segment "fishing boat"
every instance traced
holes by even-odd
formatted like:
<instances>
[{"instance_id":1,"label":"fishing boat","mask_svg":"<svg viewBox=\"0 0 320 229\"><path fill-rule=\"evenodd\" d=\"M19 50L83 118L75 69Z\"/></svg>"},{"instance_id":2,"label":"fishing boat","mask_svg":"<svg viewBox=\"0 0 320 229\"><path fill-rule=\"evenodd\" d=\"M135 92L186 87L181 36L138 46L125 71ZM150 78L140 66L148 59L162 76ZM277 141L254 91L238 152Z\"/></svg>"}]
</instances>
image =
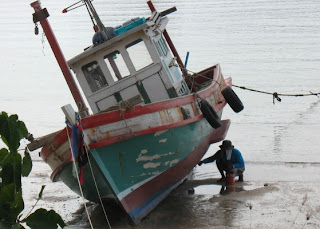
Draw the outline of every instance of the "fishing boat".
<instances>
[{"instance_id":1,"label":"fishing boat","mask_svg":"<svg viewBox=\"0 0 320 229\"><path fill-rule=\"evenodd\" d=\"M83 0L79 2L85 5L91 17L94 29L92 45L67 62L48 21L49 14L46 8L42 8L39 0L30 4L34 9L33 20L36 25L40 23L43 29L76 103L77 111L70 105L62 107L68 123L64 129L33 140L28 146L31 151L42 147L40 154L42 158L52 169L51 180L64 182L70 189L90 201L99 202L101 198L115 200L130 217L133 223L137 224L148 214L167 196L184 181L206 152L209 146L224 139L228 131L230 119L221 120L223 108L228 104L236 112L243 110L243 104L231 88L232 82L231 78L224 78L219 63L193 74L186 69L187 61L183 64L166 29L169 20L167 15L175 11L175 7L159 13L151 1L147 2L151 12L150 16L131 19L119 26L111 27L104 26L90 0ZM76 79L81 87L77 88ZM76 74L74 79L71 69ZM73 9L69 7L64 12Z\"/></svg>"}]
</instances>

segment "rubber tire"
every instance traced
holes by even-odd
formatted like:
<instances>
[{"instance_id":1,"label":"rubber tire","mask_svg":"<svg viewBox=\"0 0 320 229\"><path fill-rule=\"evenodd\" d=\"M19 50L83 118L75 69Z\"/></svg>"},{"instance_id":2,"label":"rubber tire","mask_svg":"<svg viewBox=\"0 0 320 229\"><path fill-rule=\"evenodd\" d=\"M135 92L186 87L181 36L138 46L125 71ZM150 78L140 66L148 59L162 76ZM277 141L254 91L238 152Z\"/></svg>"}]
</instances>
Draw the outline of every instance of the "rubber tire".
<instances>
[{"instance_id":1,"label":"rubber tire","mask_svg":"<svg viewBox=\"0 0 320 229\"><path fill-rule=\"evenodd\" d=\"M221 121L215 110L213 108L206 100L202 99L199 103L200 109L206 119L211 126L215 129L221 127Z\"/></svg>"},{"instance_id":2,"label":"rubber tire","mask_svg":"<svg viewBox=\"0 0 320 229\"><path fill-rule=\"evenodd\" d=\"M230 87L226 87L223 91L222 89L222 94L227 102L234 112L238 113L244 109L244 105L243 104L239 98L236 94Z\"/></svg>"}]
</instances>

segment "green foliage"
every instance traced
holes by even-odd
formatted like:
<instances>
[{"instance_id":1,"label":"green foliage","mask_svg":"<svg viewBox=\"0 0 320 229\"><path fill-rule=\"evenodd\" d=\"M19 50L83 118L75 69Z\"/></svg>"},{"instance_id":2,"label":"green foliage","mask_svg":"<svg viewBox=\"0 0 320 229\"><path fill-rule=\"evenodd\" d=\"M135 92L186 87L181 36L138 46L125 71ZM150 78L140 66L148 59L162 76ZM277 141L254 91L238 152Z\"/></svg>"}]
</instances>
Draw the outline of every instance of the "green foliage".
<instances>
[{"instance_id":1,"label":"green foliage","mask_svg":"<svg viewBox=\"0 0 320 229\"><path fill-rule=\"evenodd\" d=\"M0 166L1 168L6 159L9 155L9 151L7 149L3 148L1 149L0 150Z\"/></svg>"},{"instance_id":2,"label":"green foliage","mask_svg":"<svg viewBox=\"0 0 320 229\"><path fill-rule=\"evenodd\" d=\"M32 167L32 160L29 153L27 149L26 149L24 153L24 156L22 164L21 171L22 176L26 177L30 174Z\"/></svg>"},{"instance_id":3,"label":"green foliage","mask_svg":"<svg viewBox=\"0 0 320 229\"><path fill-rule=\"evenodd\" d=\"M30 174L32 167L32 161L29 153L26 147L23 158L18 152L18 149L20 145L20 140L26 137L28 133L27 129L24 123L18 120L18 115L13 115L9 116L5 111L0 114L0 136L2 140L8 147L8 149L4 148L0 149L0 228L20 229L25 227L20 223L26 223L31 229L44 228L51 229L66 226L64 222L60 216L52 210L48 211L44 209L39 209L24 219L20 220L21 215L20 215L24 208L24 203L22 193L21 176L27 176ZM38 197L37 202L42 198L43 191L45 186L42 187Z\"/></svg>"},{"instance_id":4,"label":"green foliage","mask_svg":"<svg viewBox=\"0 0 320 229\"><path fill-rule=\"evenodd\" d=\"M2 112L0 116L0 134L4 143L8 146L11 152L15 151L19 148L21 139L27 137L28 132L26 127L24 123L23 122L18 120L18 116L16 115L11 115L9 118L6 112Z\"/></svg>"},{"instance_id":5,"label":"green foliage","mask_svg":"<svg viewBox=\"0 0 320 229\"><path fill-rule=\"evenodd\" d=\"M48 211L45 209L39 209L36 211L24 220L22 221L25 222L26 222L29 227L33 229L44 229L42 228L51 229L56 229L58 224L59 226L63 228L66 225L60 216L56 212L52 210Z\"/></svg>"},{"instance_id":6,"label":"green foliage","mask_svg":"<svg viewBox=\"0 0 320 229\"><path fill-rule=\"evenodd\" d=\"M2 222L6 225L10 225L15 224L18 215L24 208L24 203L22 197L22 192L21 188L17 193L15 190L15 186L14 184L10 184L2 187L0 193L0 217Z\"/></svg>"},{"instance_id":7,"label":"green foliage","mask_svg":"<svg viewBox=\"0 0 320 229\"><path fill-rule=\"evenodd\" d=\"M42 197L43 191L45 187L45 185L42 185L42 187L38 195L38 196L39 201Z\"/></svg>"}]
</instances>

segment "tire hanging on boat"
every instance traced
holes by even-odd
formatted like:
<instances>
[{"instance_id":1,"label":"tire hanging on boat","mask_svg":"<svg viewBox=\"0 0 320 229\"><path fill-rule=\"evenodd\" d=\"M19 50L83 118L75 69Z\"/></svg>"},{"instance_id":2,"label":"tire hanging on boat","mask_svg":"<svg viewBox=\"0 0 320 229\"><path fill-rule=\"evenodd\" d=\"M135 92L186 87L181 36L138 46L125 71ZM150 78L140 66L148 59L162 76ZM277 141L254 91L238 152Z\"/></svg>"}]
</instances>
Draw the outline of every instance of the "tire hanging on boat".
<instances>
[{"instance_id":1,"label":"tire hanging on boat","mask_svg":"<svg viewBox=\"0 0 320 229\"><path fill-rule=\"evenodd\" d=\"M234 91L230 87L226 87L223 91L222 89L222 94L227 102L234 112L238 113L244 109L244 105L243 104L239 98Z\"/></svg>"},{"instance_id":2,"label":"tire hanging on boat","mask_svg":"<svg viewBox=\"0 0 320 229\"><path fill-rule=\"evenodd\" d=\"M221 121L218 115L211 105L205 100L203 99L199 102L200 108L200 109L206 119L211 126L215 129L219 128L221 125Z\"/></svg>"}]
</instances>

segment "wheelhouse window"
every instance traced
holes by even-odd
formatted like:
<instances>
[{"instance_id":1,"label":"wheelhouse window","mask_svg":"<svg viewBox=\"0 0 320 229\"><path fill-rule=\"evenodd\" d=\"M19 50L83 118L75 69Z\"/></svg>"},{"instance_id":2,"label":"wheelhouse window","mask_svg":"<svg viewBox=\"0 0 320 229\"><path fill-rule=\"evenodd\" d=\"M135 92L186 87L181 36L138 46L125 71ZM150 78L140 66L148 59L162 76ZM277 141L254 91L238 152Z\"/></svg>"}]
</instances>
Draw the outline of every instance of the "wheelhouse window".
<instances>
[{"instance_id":1,"label":"wheelhouse window","mask_svg":"<svg viewBox=\"0 0 320 229\"><path fill-rule=\"evenodd\" d=\"M126 65L122 56L119 51L115 51L115 52L109 54L104 57L104 59L111 74L114 81L116 82L119 80L120 80L125 77L130 75L130 73Z\"/></svg>"},{"instance_id":2,"label":"wheelhouse window","mask_svg":"<svg viewBox=\"0 0 320 229\"><path fill-rule=\"evenodd\" d=\"M88 83L92 92L98 91L104 87L108 86L108 84L104 75L97 61L95 61L86 65L81 68Z\"/></svg>"},{"instance_id":3,"label":"wheelhouse window","mask_svg":"<svg viewBox=\"0 0 320 229\"><path fill-rule=\"evenodd\" d=\"M126 49L135 68L136 70L137 71L138 71L152 64L153 64L153 62L145 44L143 40L141 39L139 39L131 43L126 46Z\"/></svg>"}]
</instances>

